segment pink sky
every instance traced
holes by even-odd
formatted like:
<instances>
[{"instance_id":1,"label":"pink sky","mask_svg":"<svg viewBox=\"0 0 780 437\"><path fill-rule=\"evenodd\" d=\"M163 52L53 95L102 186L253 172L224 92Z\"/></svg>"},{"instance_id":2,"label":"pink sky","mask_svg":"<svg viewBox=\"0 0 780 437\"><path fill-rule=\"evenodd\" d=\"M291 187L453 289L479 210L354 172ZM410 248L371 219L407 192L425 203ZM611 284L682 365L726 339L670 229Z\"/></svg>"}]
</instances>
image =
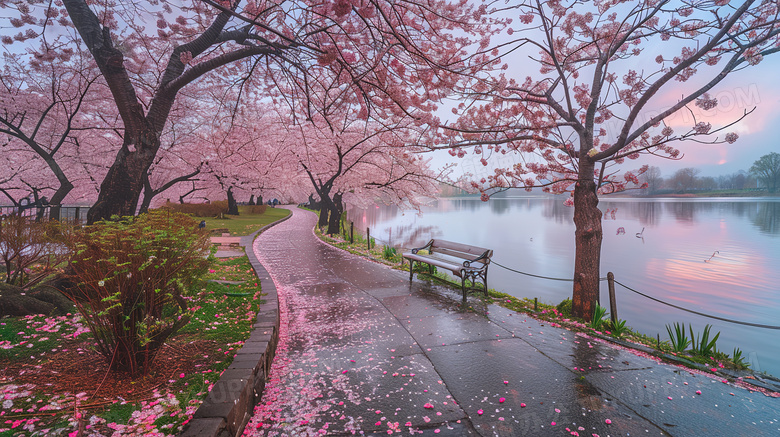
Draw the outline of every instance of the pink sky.
<instances>
[{"instance_id":1,"label":"pink sky","mask_svg":"<svg viewBox=\"0 0 780 437\"><path fill-rule=\"evenodd\" d=\"M721 138L728 132L736 132L740 137L735 144L700 144L693 142L680 143L678 148L686 155L679 161L671 161L650 157L646 162L661 168L665 176L669 176L679 168L688 167L700 168L702 175L716 176L749 169L753 162L763 155L780 149L772 128L780 123L780 85L771 73L777 69L780 59L769 57L756 67L735 73L714 89L711 95L718 99L720 105L713 110L704 112L700 108L692 107L696 120L711 123L714 129L729 124L740 118L746 110L756 109L745 118L721 134ZM666 122L679 133L683 132L693 125L693 116L686 111L678 113ZM669 89L657 98L657 102L674 103L682 92Z\"/></svg>"}]
</instances>

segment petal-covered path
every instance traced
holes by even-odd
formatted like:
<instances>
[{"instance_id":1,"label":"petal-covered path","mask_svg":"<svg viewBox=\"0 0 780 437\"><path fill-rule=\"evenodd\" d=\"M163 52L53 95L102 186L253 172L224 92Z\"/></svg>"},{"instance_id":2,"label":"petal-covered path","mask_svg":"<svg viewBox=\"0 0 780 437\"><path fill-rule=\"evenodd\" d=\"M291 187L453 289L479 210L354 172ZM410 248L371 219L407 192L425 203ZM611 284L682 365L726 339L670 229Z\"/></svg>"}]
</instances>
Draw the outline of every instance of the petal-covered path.
<instances>
[{"instance_id":1,"label":"petal-covered path","mask_svg":"<svg viewBox=\"0 0 780 437\"><path fill-rule=\"evenodd\" d=\"M462 310L457 293L415 280L410 284L408 274L359 258L320 242L312 232L317 216L294 207L292 218L266 231L255 241L254 249L278 288L281 318L280 341L263 397L245 431L246 435L293 436L393 434L511 436L546 435L780 435L780 400L740 388L707 375L664 364L495 306Z\"/></svg>"}]
</instances>

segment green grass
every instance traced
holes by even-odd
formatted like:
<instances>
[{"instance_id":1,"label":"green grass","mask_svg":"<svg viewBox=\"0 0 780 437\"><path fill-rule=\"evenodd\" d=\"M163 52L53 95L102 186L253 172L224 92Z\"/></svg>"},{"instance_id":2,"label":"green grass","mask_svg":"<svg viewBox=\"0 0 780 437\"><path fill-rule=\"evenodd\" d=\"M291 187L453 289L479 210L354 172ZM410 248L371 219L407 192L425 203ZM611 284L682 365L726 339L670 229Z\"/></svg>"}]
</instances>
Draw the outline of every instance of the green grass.
<instances>
[{"instance_id":1,"label":"green grass","mask_svg":"<svg viewBox=\"0 0 780 437\"><path fill-rule=\"evenodd\" d=\"M72 326L62 323L56 323L59 327L57 332L35 331L44 325L53 326L45 320L60 319L56 317L47 317L40 315L29 319L13 318L5 318L0 321L0 341L7 341L16 346L9 349L0 348L0 366L3 363L26 362L30 360L32 356L42 357L54 349L58 349L71 343L71 339L64 339L62 334L71 334L76 331ZM78 337L83 340L85 335Z\"/></svg>"},{"instance_id":2,"label":"green grass","mask_svg":"<svg viewBox=\"0 0 780 437\"><path fill-rule=\"evenodd\" d=\"M239 206L239 216L234 216L226 215L225 218L201 217L196 217L197 220L205 220L207 230L222 229L227 229L231 236L239 236L248 235L258 230L262 227L289 215L290 211L283 208L274 208L268 207L264 214L249 214L245 212L246 208L243 206Z\"/></svg>"},{"instance_id":3,"label":"green grass","mask_svg":"<svg viewBox=\"0 0 780 437\"><path fill-rule=\"evenodd\" d=\"M208 368L211 372L195 372L177 380L167 388L175 394L182 408L205 397L209 385L215 383L218 375L230 365L232 358L249 335L260 305L265 302L260 298L261 292L260 284L246 256L218 260L218 267L207 275L207 279L234 281L241 281L241 284L225 284L214 282L206 282L199 292L196 301L199 308L191 321L178 332L177 340L182 341L209 340L216 342L218 347ZM181 420L180 416L162 416L155 423L160 430L166 424L180 425ZM236 292L249 294L245 296L229 296Z\"/></svg>"}]
</instances>

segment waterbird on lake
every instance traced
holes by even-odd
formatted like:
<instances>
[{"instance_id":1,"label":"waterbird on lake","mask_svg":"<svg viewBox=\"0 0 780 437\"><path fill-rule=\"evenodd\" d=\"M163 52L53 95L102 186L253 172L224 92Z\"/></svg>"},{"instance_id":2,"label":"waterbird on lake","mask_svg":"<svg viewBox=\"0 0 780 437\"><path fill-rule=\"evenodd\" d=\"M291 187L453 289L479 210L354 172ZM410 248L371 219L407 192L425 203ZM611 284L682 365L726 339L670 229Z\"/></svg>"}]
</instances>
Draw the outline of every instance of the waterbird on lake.
<instances>
[{"instance_id":1,"label":"waterbird on lake","mask_svg":"<svg viewBox=\"0 0 780 437\"><path fill-rule=\"evenodd\" d=\"M706 260L704 260L704 262L708 262L710 260L717 254L719 254L719 251L717 250L715 251L714 251L710 258Z\"/></svg>"}]
</instances>

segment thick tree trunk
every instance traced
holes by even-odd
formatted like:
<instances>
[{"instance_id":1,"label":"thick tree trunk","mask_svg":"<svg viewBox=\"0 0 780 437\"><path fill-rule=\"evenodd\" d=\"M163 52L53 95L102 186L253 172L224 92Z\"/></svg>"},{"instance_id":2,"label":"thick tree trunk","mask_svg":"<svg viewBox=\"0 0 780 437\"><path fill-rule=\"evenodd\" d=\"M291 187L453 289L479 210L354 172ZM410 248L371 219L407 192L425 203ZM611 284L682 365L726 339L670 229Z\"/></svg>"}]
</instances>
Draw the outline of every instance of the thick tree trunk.
<instances>
[{"instance_id":1,"label":"thick tree trunk","mask_svg":"<svg viewBox=\"0 0 780 437\"><path fill-rule=\"evenodd\" d=\"M339 192L333 196L332 203L331 207L329 208L330 214L327 233L330 235L339 234L340 232L341 216L343 212L343 205L341 201L342 196Z\"/></svg>"},{"instance_id":2,"label":"thick tree trunk","mask_svg":"<svg viewBox=\"0 0 780 437\"><path fill-rule=\"evenodd\" d=\"M60 180L60 186L54 194L49 202L50 206L49 217L50 220L60 220L61 208L62 202L69 192L74 188L72 184L66 179L64 180Z\"/></svg>"},{"instance_id":3,"label":"thick tree trunk","mask_svg":"<svg viewBox=\"0 0 780 437\"><path fill-rule=\"evenodd\" d=\"M141 205L139 209L139 214L143 214L147 213L150 206L152 200L156 194L152 188L149 179L148 174L146 174L144 178L143 187L143 196L141 201Z\"/></svg>"},{"instance_id":4,"label":"thick tree trunk","mask_svg":"<svg viewBox=\"0 0 780 437\"><path fill-rule=\"evenodd\" d=\"M230 215L239 215L238 206L232 191L232 187L229 187L227 191L228 211L227 213Z\"/></svg>"},{"instance_id":5,"label":"thick tree trunk","mask_svg":"<svg viewBox=\"0 0 780 437\"><path fill-rule=\"evenodd\" d=\"M600 255L603 235L601 219L602 215L598 207L597 185L593 180L593 163L587 164L583 166L581 161L579 180L576 184L574 192L575 252L575 263L572 305L572 316L591 320L596 303L599 297Z\"/></svg>"},{"instance_id":6,"label":"thick tree trunk","mask_svg":"<svg viewBox=\"0 0 780 437\"><path fill-rule=\"evenodd\" d=\"M147 128L142 135L133 135L127 131L124 143L113 164L109 170L101 185L98 199L89 211L87 218L88 223L91 224L97 221L110 219L111 215L128 216L135 215L140 195L143 189L143 181L159 147L159 138L151 128ZM131 152L129 146L133 145L135 150Z\"/></svg>"},{"instance_id":7,"label":"thick tree trunk","mask_svg":"<svg viewBox=\"0 0 780 437\"><path fill-rule=\"evenodd\" d=\"M322 228L328 225L329 222L328 217L329 208L327 207L325 202L321 202L320 206L320 214L318 222L318 228Z\"/></svg>"},{"instance_id":8,"label":"thick tree trunk","mask_svg":"<svg viewBox=\"0 0 780 437\"><path fill-rule=\"evenodd\" d=\"M95 60L112 95L125 129L124 143L102 183L97 201L86 216L89 223L109 218L113 215L134 215L143 186L144 177L160 146L159 137L165 125L179 89L202 75L231 62L265 52L263 48L251 48L235 51L212 62L200 64L198 70L191 69L185 74L185 66L181 59L181 54L188 53L195 57L207 50L215 43L231 16L231 12L225 11L216 16L210 26L191 41L175 48L169 59L161 83L150 102L147 113L137 97L133 83L124 65L124 53L115 46L109 28L103 26L87 0L63 0L71 21Z\"/></svg>"}]
</instances>

